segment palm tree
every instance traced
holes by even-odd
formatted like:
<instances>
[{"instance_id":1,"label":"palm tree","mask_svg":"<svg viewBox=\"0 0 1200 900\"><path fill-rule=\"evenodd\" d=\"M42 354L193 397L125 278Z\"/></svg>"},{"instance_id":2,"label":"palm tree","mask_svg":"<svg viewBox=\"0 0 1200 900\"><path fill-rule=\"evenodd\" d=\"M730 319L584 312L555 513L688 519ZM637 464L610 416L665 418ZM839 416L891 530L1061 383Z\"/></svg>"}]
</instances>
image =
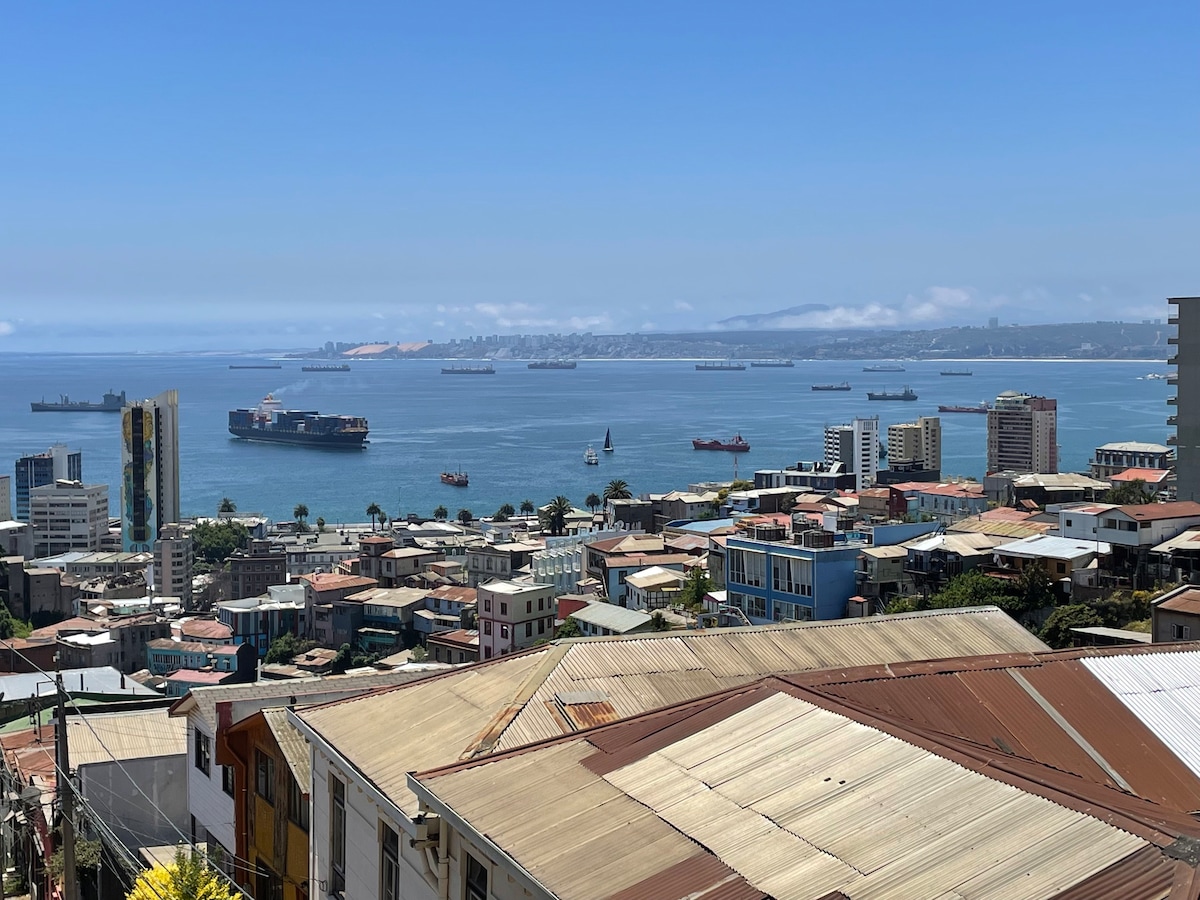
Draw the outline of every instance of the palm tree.
<instances>
[{"instance_id":1,"label":"palm tree","mask_svg":"<svg viewBox=\"0 0 1200 900\"><path fill-rule=\"evenodd\" d=\"M1120 505L1140 505L1154 503L1158 500L1156 493L1143 479L1134 479L1117 487L1112 488L1105 498L1105 502Z\"/></svg>"},{"instance_id":2,"label":"palm tree","mask_svg":"<svg viewBox=\"0 0 1200 900\"><path fill-rule=\"evenodd\" d=\"M231 514L237 512L237 506L235 502L228 497L223 497L220 502L218 508L218 514Z\"/></svg>"},{"instance_id":3,"label":"palm tree","mask_svg":"<svg viewBox=\"0 0 1200 900\"><path fill-rule=\"evenodd\" d=\"M436 520L445 520L448 516L448 510L442 505L440 505L434 510L433 515Z\"/></svg>"},{"instance_id":4,"label":"palm tree","mask_svg":"<svg viewBox=\"0 0 1200 900\"><path fill-rule=\"evenodd\" d=\"M547 522L552 536L560 536L564 534L566 529L566 517L571 513L572 509L570 502L565 496L557 495L545 509Z\"/></svg>"},{"instance_id":5,"label":"palm tree","mask_svg":"<svg viewBox=\"0 0 1200 900\"><path fill-rule=\"evenodd\" d=\"M377 503L373 502L366 508L365 512L371 517L372 523L372 532L375 531L376 518L382 516L382 509Z\"/></svg>"},{"instance_id":6,"label":"palm tree","mask_svg":"<svg viewBox=\"0 0 1200 900\"><path fill-rule=\"evenodd\" d=\"M534 513L535 509L534 503L529 499L524 499L520 505L520 510L523 515L530 515Z\"/></svg>"},{"instance_id":7,"label":"palm tree","mask_svg":"<svg viewBox=\"0 0 1200 900\"><path fill-rule=\"evenodd\" d=\"M381 510L378 515L380 528L386 526L389 520L386 514Z\"/></svg>"},{"instance_id":8,"label":"palm tree","mask_svg":"<svg viewBox=\"0 0 1200 900\"><path fill-rule=\"evenodd\" d=\"M632 495L626 482L620 479L615 479L606 486L603 493L603 502L607 504L610 500L619 499L630 499Z\"/></svg>"},{"instance_id":9,"label":"palm tree","mask_svg":"<svg viewBox=\"0 0 1200 900\"><path fill-rule=\"evenodd\" d=\"M599 507L602 503L601 497L594 493L590 493L585 500L585 504L594 514L597 507Z\"/></svg>"},{"instance_id":10,"label":"palm tree","mask_svg":"<svg viewBox=\"0 0 1200 900\"><path fill-rule=\"evenodd\" d=\"M326 522L322 517L318 517L316 522L318 533L324 533L326 524Z\"/></svg>"},{"instance_id":11,"label":"palm tree","mask_svg":"<svg viewBox=\"0 0 1200 900\"><path fill-rule=\"evenodd\" d=\"M503 515L505 520L506 520L512 517L516 511L512 504L508 503L503 503L497 512L497 515Z\"/></svg>"},{"instance_id":12,"label":"palm tree","mask_svg":"<svg viewBox=\"0 0 1200 900\"><path fill-rule=\"evenodd\" d=\"M457 513L456 517L462 525L467 526L474 518L472 511L466 508L462 508Z\"/></svg>"},{"instance_id":13,"label":"palm tree","mask_svg":"<svg viewBox=\"0 0 1200 900\"><path fill-rule=\"evenodd\" d=\"M305 520L309 514L309 509L305 504L299 503L294 507L293 516L297 522L297 530L302 531L306 530Z\"/></svg>"}]
</instances>

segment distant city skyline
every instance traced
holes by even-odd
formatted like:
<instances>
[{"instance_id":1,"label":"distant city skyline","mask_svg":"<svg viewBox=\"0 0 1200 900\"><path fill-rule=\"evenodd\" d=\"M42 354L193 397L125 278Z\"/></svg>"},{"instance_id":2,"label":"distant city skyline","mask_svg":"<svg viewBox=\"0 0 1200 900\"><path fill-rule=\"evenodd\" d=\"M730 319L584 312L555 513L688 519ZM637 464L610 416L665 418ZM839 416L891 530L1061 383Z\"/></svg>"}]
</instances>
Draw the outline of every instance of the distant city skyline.
<instances>
[{"instance_id":1,"label":"distant city skyline","mask_svg":"<svg viewBox=\"0 0 1200 900\"><path fill-rule=\"evenodd\" d=\"M1165 297L1194 293L1199 282L1200 188L1191 151L1200 137L1190 39L1200 26L1196 4L1009 4L1004 7L763 4L753 10L702 4L506 7L475 3L417 9L380 3L169 6L132 2L113 8L24 5L8 10L0 44L0 74L8 85L0 160L0 352L62 350L77 352L319 346L328 340L440 341L490 333L705 331L730 318L800 308L790 327L888 327L1145 319L1165 316Z\"/></svg>"}]
</instances>

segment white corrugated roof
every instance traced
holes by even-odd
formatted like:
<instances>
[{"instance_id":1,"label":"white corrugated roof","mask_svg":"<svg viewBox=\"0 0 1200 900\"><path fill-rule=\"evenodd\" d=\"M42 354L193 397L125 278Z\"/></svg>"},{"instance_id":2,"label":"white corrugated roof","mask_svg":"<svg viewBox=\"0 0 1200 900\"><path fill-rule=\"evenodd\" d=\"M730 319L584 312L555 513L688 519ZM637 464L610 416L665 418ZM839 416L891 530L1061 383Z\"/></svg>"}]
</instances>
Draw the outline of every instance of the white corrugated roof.
<instances>
[{"instance_id":1,"label":"white corrugated roof","mask_svg":"<svg viewBox=\"0 0 1200 900\"><path fill-rule=\"evenodd\" d=\"M187 720L182 718L170 718L166 707L154 710L118 713L95 714L67 717L71 767L97 763L112 762L114 757L122 761L144 758L186 754Z\"/></svg>"},{"instance_id":2,"label":"white corrugated roof","mask_svg":"<svg viewBox=\"0 0 1200 900\"><path fill-rule=\"evenodd\" d=\"M584 607L571 613L571 617L598 627L608 629L615 633L625 633L648 624L651 617L647 613L600 601L590 602Z\"/></svg>"}]
</instances>

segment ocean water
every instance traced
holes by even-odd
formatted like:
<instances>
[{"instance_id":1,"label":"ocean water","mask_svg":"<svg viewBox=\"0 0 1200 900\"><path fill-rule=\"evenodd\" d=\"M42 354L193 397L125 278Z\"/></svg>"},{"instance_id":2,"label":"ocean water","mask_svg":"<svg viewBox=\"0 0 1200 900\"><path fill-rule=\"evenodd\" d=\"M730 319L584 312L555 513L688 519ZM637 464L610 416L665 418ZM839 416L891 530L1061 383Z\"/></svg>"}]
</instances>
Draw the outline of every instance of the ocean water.
<instances>
[{"instance_id":1,"label":"ocean water","mask_svg":"<svg viewBox=\"0 0 1200 900\"><path fill-rule=\"evenodd\" d=\"M287 520L298 502L328 522L367 521L364 509L375 501L389 514L428 514L441 504L453 515L463 506L482 516L527 498L539 505L561 493L577 505L615 478L627 481L634 493L665 491L699 481L729 479L735 470L735 455L692 450L691 439L743 435L753 448L736 458L739 475L821 457L823 428L860 415L879 415L881 427L936 412L937 404L975 404L1009 388L1058 398L1061 469L1084 470L1095 447L1112 440L1166 441L1169 387L1165 381L1138 379L1142 374L1167 371L1163 363L1038 361L906 362L906 373L863 373L861 361L797 361L793 369L748 368L743 372L697 372L692 361L581 361L575 370L528 370L524 362L497 362L495 376L442 376L437 360L355 361L349 373L301 373L299 361L283 361L281 370L230 370L228 364L262 362L227 356L0 355L0 472L11 473L14 459L61 441L83 452L83 479L111 485L111 510L119 509L119 417L114 414L31 413L29 401L65 395L97 401L108 388L142 398L174 387L180 395L181 506L187 515L212 514L226 495L242 509ZM335 451L240 441L227 433L227 410L256 404L270 390L290 406L369 418L370 444L361 451ZM985 415L943 414L943 472L980 477L985 467ZM906 386L920 394L917 402L868 402L866 391ZM593 468L582 463L587 445L599 450L610 427L616 449ZM438 473L449 468L469 472L470 486L463 488L441 484ZM812 393L810 384L847 380L854 386L850 392ZM972 377L940 377L941 368L970 368Z\"/></svg>"}]
</instances>

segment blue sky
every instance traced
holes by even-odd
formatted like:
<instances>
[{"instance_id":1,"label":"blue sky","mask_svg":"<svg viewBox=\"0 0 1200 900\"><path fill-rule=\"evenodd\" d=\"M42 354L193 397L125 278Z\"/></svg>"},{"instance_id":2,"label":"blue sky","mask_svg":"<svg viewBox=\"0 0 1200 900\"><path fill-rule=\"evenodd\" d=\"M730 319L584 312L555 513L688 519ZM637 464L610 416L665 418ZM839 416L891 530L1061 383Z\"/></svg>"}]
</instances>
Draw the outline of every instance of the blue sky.
<instances>
[{"instance_id":1,"label":"blue sky","mask_svg":"<svg viewBox=\"0 0 1200 900\"><path fill-rule=\"evenodd\" d=\"M9 4L0 41L0 350L301 346L328 340L435 339L476 333L704 329L730 316L821 302L831 308L794 323L811 326L1059 321L1166 316L1165 297L1200 290L1197 3L732 3L480 4L291 3Z\"/></svg>"}]
</instances>

